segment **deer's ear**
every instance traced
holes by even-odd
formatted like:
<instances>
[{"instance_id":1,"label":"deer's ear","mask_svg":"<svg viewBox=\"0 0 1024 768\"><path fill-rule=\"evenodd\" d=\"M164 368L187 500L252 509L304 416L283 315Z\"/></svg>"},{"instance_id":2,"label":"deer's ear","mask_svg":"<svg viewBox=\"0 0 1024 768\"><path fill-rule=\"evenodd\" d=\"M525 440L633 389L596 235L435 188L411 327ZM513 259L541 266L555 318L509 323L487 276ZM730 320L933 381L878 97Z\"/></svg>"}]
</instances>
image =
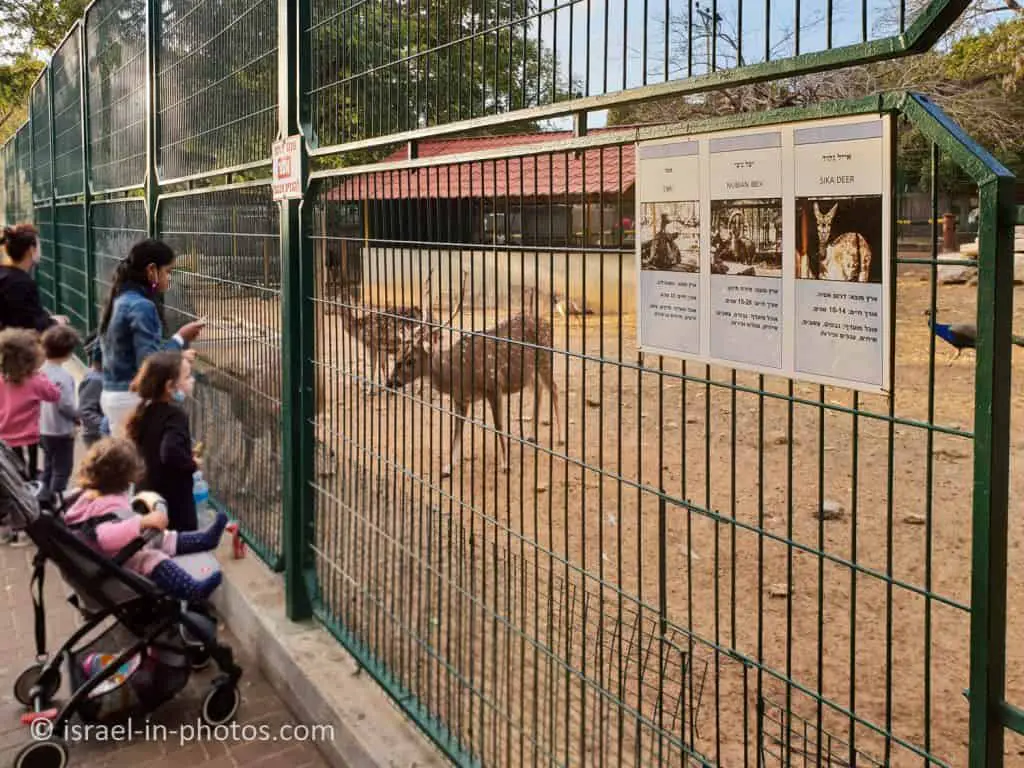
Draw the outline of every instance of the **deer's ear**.
<instances>
[{"instance_id":1,"label":"deer's ear","mask_svg":"<svg viewBox=\"0 0 1024 768\"><path fill-rule=\"evenodd\" d=\"M836 203L832 208L827 215L830 218L834 217L837 211L838 207L838 203Z\"/></svg>"},{"instance_id":2,"label":"deer's ear","mask_svg":"<svg viewBox=\"0 0 1024 768\"><path fill-rule=\"evenodd\" d=\"M815 201L813 204L813 209L816 216L820 216L820 210L818 202Z\"/></svg>"}]
</instances>

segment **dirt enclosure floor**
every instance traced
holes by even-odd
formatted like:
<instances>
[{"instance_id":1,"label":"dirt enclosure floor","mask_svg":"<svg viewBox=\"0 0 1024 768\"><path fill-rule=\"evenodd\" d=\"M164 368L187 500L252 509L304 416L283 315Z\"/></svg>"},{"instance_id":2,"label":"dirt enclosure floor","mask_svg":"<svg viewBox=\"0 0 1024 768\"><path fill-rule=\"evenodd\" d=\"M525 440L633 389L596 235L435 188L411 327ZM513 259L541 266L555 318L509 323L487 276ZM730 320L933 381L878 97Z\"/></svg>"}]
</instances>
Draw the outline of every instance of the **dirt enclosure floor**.
<instances>
[{"instance_id":1,"label":"dirt enclosure floor","mask_svg":"<svg viewBox=\"0 0 1024 768\"><path fill-rule=\"evenodd\" d=\"M555 376L567 442L557 443L549 397L542 396L540 426L532 423L531 389L505 399L504 429L511 437L510 470L500 473L497 435L490 413L478 402L465 429L464 458L448 479L440 471L450 456L451 402L422 383L369 396L365 380L383 381L327 303L316 312L320 455L313 556L326 611L389 667L397 679L487 765L699 765L703 759L719 765L966 765L967 746L974 390L973 351L947 366L954 350L937 340L935 368L930 365L929 272L903 268L897 286L895 397L889 399L733 372L637 355L635 318L598 314L554 320ZM1007 699L1024 705L1024 577L1021 456L1024 451L1024 350L1014 348ZM975 286L939 286L938 317L945 322L975 321ZM462 313L461 327L482 330L496 314ZM1024 765L1024 741L1008 738L1007 765ZM1024 330L1024 306L1017 302L1014 328ZM539 426L537 445L521 439Z\"/></svg>"}]
</instances>

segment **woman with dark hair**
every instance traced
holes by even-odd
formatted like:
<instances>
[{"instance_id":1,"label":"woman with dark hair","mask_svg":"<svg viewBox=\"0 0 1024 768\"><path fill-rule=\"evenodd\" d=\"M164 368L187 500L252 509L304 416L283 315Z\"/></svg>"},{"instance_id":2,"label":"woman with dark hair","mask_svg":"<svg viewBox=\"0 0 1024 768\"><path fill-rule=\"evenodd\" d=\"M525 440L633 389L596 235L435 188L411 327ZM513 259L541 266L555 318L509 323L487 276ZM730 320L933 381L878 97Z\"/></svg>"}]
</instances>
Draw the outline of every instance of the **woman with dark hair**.
<instances>
[{"instance_id":1,"label":"woman with dark hair","mask_svg":"<svg viewBox=\"0 0 1024 768\"><path fill-rule=\"evenodd\" d=\"M140 397L131 390L131 385L146 358L161 350L184 350L200 335L205 323L195 320L183 326L169 339L164 339L166 327L162 306L156 299L168 290L176 256L172 249L161 241L149 239L135 244L126 258L120 262L115 272L109 298L102 314L99 331L103 364L103 389L101 407L109 422L110 434L122 437L125 424L140 403Z\"/></svg>"},{"instance_id":2,"label":"woman with dark hair","mask_svg":"<svg viewBox=\"0 0 1024 768\"><path fill-rule=\"evenodd\" d=\"M7 328L18 328L42 332L54 324L67 324L67 318L62 316L52 316L43 307L40 300L38 288L30 273L40 260L37 231L33 225L25 223L3 228L0 232L0 244L4 247L9 263L0 267L0 330Z\"/></svg>"}]
</instances>

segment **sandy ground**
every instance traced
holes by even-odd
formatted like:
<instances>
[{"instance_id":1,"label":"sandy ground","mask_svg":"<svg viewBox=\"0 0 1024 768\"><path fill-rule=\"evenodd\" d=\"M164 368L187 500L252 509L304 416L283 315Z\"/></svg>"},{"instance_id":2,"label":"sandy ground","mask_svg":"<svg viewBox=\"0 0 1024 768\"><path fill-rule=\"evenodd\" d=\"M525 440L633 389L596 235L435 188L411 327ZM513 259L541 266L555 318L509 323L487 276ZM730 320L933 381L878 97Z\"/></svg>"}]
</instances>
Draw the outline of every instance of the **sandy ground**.
<instances>
[{"instance_id":1,"label":"sandy ground","mask_svg":"<svg viewBox=\"0 0 1024 768\"><path fill-rule=\"evenodd\" d=\"M538 446L523 442L518 413L531 413L531 390L506 399L505 428L511 436L511 469L501 474L492 417L479 403L465 432L465 458L449 480L440 475L449 454L450 403L419 384L394 393L367 397L362 379L381 379L332 313L318 312L318 433L322 439L313 554L325 605L486 764L648 765L684 763L687 748L725 766L815 764L832 765L920 765L925 751L941 765L966 765L972 483L973 479L973 352L946 367L952 351L939 342L934 400L929 399L928 272L903 270L898 289L895 398L887 399L795 384L796 403L758 393L758 376L696 366L649 358L639 363L634 318L609 315L555 321L555 372L568 443L553 441L549 400L544 396ZM1012 475L1008 700L1024 703L1024 624L1024 569L1020 507L1024 475ZM276 450L243 413L241 431L216 416L218 427L257 442L259 497L235 502L271 536ZM276 302L249 299L222 311L216 302L200 311L213 319L248 316L269 333L276 333ZM973 321L976 288L941 286L938 297L940 319ZM255 388L272 409L281 385L270 356ZM1024 415L1024 350L1014 359L1013 424ZM240 472L238 444L218 458L224 472ZM1024 741L1009 739L1007 765L1024 765ZM787 395L789 382L768 379L763 384L770 394ZM1016 427L1011 438L1015 469L1024 441ZM954 433L929 435L928 422ZM820 499L834 512L820 520Z\"/></svg>"}]
</instances>

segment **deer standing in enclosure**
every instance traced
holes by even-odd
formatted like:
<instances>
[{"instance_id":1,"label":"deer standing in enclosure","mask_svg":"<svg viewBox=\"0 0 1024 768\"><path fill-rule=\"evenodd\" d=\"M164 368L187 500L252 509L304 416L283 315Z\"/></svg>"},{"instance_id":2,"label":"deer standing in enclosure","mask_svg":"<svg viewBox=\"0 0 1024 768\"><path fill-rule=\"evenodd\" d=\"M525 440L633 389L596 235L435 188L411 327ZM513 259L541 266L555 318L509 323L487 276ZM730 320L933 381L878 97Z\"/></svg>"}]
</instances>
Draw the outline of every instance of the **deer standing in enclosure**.
<instances>
[{"instance_id":1,"label":"deer standing in enclosure","mask_svg":"<svg viewBox=\"0 0 1024 768\"><path fill-rule=\"evenodd\" d=\"M344 329L348 334L362 345L369 355L371 376L375 374L378 364L385 379L388 373L387 359L401 353L416 327L417 322L423 319L422 307L429 303L432 270L428 273L420 306L387 306L359 314L349 305L343 302L338 305ZM377 391L369 379L366 384L367 393L373 394Z\"/></svg>"},{"instance_id":2,"label":"deer standing in enclosure","mask_svg":"<svg viewBox=\"0 0 1024 768\"><path fill-rule=\"evenodd\" d=\"M861 234L854 232L847 232L838 236L830 242L832 223L838 209L837 202L828 213L822 213L816 201L813 206L818 237L818 257L816 267L817 277L832 280L868 282L870 278L870 271L872 256L871 248L867 241Z\"/></svg>"},{"instance_id":3,"label":"deer standing in enclosure","mask_svg":"<svg viewBox=\"0 0 1024 768\"><path fill-rule=\"evenodd\" d=\"M550 323L539 317L533 309L535 291L530 291L529 307L482 333L462 337L452 346L443 349L439 343L442 330L449 328L462 305L462 296L467 276L463 275L459 301L446 324L437 328L428 327L418 329L405 347L403 355L395 364L387 383L388 388L400 388L426 375L434 389L449 396L455 413L450 460L442 469L442 477L451 477L452 467L460 464L466 414L476 401L487 400L502 450L502 471L508 471L509 441L503 426L502 396L522 391L529 384L533 385L533 425L539 424L540 393L538 383L546 388L552 400L558 445L564 444L557 389L553 375L552 329ZM528 442L535 442L536 436L527 436L523 424L523 414L520 410L520 428Z\"/></svg>"}]
</instances>

